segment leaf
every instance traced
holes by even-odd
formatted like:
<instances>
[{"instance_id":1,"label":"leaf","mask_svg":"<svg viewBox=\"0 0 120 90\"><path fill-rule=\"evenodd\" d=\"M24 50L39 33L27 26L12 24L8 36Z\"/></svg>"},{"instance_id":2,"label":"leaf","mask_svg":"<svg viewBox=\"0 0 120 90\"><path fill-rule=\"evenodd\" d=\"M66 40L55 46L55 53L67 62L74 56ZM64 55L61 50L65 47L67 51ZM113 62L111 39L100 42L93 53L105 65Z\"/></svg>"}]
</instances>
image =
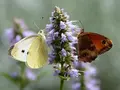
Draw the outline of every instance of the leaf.
<instances>
[{"instance_id":1,"label":"leaf","mask_svg":"<svg viewBox=\"0 0 120 90\"><path fill-rule=\"evenodd\" d=\"M3 73L0 73L1 76L3 76L15 84L19 86L21 79L22 78L18 75L19 76L13 76L7 73L1 72Z\"/></svg>"}]
</instances>

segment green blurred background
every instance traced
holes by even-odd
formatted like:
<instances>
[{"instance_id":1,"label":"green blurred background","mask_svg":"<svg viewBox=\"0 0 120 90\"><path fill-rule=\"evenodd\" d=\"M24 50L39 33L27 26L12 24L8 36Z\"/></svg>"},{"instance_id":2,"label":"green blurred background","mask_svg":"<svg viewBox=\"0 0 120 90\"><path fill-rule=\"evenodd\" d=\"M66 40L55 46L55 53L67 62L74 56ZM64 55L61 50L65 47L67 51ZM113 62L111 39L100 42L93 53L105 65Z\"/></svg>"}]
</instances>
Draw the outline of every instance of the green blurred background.
<instances>
[{"instance_id":1,"label":"green blurred background","mask_svg":"<svg viewBox=\"0 0 120 90\"><path fill-rule=\"evenodd\" d=\"M51 12L53 11L55 6L59 6L60 8L64 8L66 12L70 15L70 20L81 20L84 26L85 30L85 31L96 32L100 34L102 34L110 38L113 42L113 48L108 52L100 56L92 63L96 65L98 72L98 78L100 78L101 82L101 90L120 90L120 61L120 29L120 0L0 0L0 36L2 36L4 32L4 30L10 27L12 27L13 23L13 18L15 17L24 19L29 28L34 31L37 32L39 31L33 23L34 21L41 29L45 28L45 24L49 23L49 17L51 16ZM58 90L59 84L59 78L55 77L53 77L53 73L52 66L47 66L42 69L42 71L46 70L48 72L46 76L40 80L40 82L36 84L33 84L27 87L26 90L33 90L32 86L37 87L34 90ZM8 56L8 46L6 42L6 38L4 37L5 38L0 41L0 72L7 72L16 71L17 69L15 65L14 66L14 61ZM18 90L18 87L17 87L12 83L5 78L1 76L0 77L0 90ZM66 90L70 90L71 86L70 81L66 81L65 86ZM44 17L43 21L40 17Z\"/></svg>"}]
</instances>

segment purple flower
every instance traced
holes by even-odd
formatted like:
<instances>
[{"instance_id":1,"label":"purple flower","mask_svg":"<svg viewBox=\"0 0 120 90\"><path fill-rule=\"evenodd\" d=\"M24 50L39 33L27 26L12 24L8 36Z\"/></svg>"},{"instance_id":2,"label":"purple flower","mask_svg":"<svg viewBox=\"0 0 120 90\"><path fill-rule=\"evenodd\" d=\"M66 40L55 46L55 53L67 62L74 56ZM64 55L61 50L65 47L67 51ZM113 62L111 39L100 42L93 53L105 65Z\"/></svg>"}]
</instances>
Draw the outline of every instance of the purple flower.
<instances>
[{"instance_id":1,"label":"purple flower","mask_svg":"<svg viewBox=\"0 0 120 90\"><path fill-rule=\"evenodd\" d=\"M82 28L80 28L76 25L73 25L73 22L79 22L77 21L68 21L67 23L69 27L69 29L67 30L71 31L73 36L77 37L78 35L82 30Z\"/></svg>"},{"instance_id":2,"label":"purple flower","mask_svg":"<svg viewBox=\"0 0 120 90\"><path fill-rule=\"evenodd\" d=\"M53 39L54 41L57 35L57 34L58 33L54 34L54 30L53 28L50 32L49 30L49 35L48 33L46 41L49 47L53 41Z\"/></svg>"},{"instance_id":3,"label":"purple flower","mask_svg":"<svg viewBox=\"0 0 120 90\"><path fill-rule=\"evenodd\" d=\"M71 77L75 78L75 77L80 81L78 81L75 83L74 84L75 87L72 88L75 90L80 90L81 87L79 86L81 85L80 82L84 83L85 85L86 90L94 90L99 89L98 80L93 76L96 76L96 68L94 67L90 64L83 63L79 61L78 62L78 57L77 52L75 47L75 43L76 45L78 41L77 36L79 33L81 29L77 26L73 24L73 21L68 21L69 17L65 11L64 13L64 9L60 9L60 8L56 6L54 11L52 12L52 16L50 18L50 24L48 24L46 25L47 37L47 42L49 47L52 47L52 50L49 55L49 60L50 64L54 64L56 68L55 69L54 75L58 75L66 80ZM82 76L83 74L81 73L84 73L84 77L83 75L84 80L82 82L80 74L80 72ZM81 70L85 70L84 72Z\"/></svg>"},{"instance_id":4,"label":"purple flower","mask_svg":"<svg viewBox=\"0 0 120 90\"><path fill-rule=\"evenodd\" d=\"M14 78L15 78L19 76L18 72L14 72L9 75Z\"/></svg>"},{"instance_id":5,"label":"purple flower","mask_svg":"<svg viewBox=\"0 0 120 90\"><path fill-rule=\"evenodd\" d=\"M56 76L58 76L60 72L60 70L56 69L55 70L53 75Z\"/></svg>"},{"instance_id":6,"label":"purple flower","mask_svg":"<svg viewBox=\"0 0 120 90\"><path fill-rule=\"evenodd\" d=\"M23 38L27 36L34 35L35 33L31 31L30 32L22 19L19 19L15 18L14 21L14 27L12 28L6 29L5 33L5 37L6 35L9 41L10 45L10 46L17 42Z\"/></svg>"},{"instance_id":7,"label":"purple flower","mask_svg":"<svg viewBox=\"0 0 120 90\"><path fill-rule=\"evenodd\" d=\"M67 40L66 35L62 33L61 36L62 42L68 41Z\"/></svg>"},{"instance_id":8,"label":"purple flower","mask_svg":"<svg viewBox=\"0 0 120 90\"><path fill-rule=\"evenodd\" d=\"M49 37L54 36L54 34L55 30L53 29L51 30L50 30L48 35ZM54 39L53 38L53 40L54 40Z\"/></svg>"},{"instance_id":9,"label":"purple flower","mask_svg":"<svg viewBox=\"0 0 120 90\"><path fill-rule=\"evenodd\" d=\"M66 27L66 26L65 22L60 21L60 27L61 29L65 29Z\"/></svg>"},{"instance_id":10,"label":"purple flower","mask_svg":"<svg viewBox=\"0 0 120 90\"><path fill-rule=\"evenodd\" d=\"M85 73L86 77L89 77L91 75L96 76L97 73L96 68L92 67L89 65L87 65L86 68L87 69Z\"/></svg>"},{"instance_id":11,"label":"purple flower","mask_svg":"<svg viewBox=\"0 0 120 90\"><path fill-rule=\"evenodd\" d=\"M73 25L72 21L68 21L67 23L69 27L71 30L75 30L76 29L76 25Z\"/></svg>"},{"instance_id":12,"label":"purple flower","mask_svg":"<svg viewBox=\"0 0 120 90\"><path fill-rule=\"evenodd\" d=\"M73 51L76 50L75 45L74 47L74 42L70 43L69 42L70 47Z\"/></svg>"},{"instance_id":13,"label":"purple flower","mask_svg":"<svg viewBox=\"0 0 120 90\"><path fill-rule=\"evenodd\" d=\"M54 37L58 37L59 32L55 32L54 35Z\"/></svg>"},{"instance_id":14,"label":"purple flower","mask_svg":"<svg viewBox=\"0 0 120 90\"><path fill-rule=\"evenodd\" d=\"M51 64L54 62L54 59L49 57L48 60L50 65Z\"/></svg>"},{"instance_id":15,"label":"purple flower","mask_svg":"<svg viewBox=\"0 0 120 90\"><path fill-rule=\"evenodd\" d=\"M63 8L60 10L64 13L64 17L68 20L70 16L69 16L66 11L65 13Z\"/></svg>"},{"instance_id":16,"label":"purple flower","mask_svg":"<svg viewBox=\"0 0 120 90\"><path fill-rule=\"evenodd\" d=\"M16 42L18 42L22 37L19 35L17 35L16 38Z\"/></svg>"},{"instance_id":17,"label":"purple flower","mask_svg":"<svg viewBox=\"0 0 120 90\"><path fill-rule=\"evenodd\" d=\"M26 77L30 80L36 80L37 77L36 76L31 70L27 68L26 71Z\"/></svg>"},{"instance_id":18,"label":"purple flower","mask_svg":"<svg viewBox=\"0 0 120 90\"><path fill-rule=\"evenodd\" d=\"M85 69L84 74L84 82L86 89L87 90L100 90L100 81L96 78L95 77L97 74L96 68L94 67L90 64L76 61L77 62L74 62L75 67L78 69L84 68ZM78 77L79 81L75 82L77 83L80 82L80 77L79 79ZM74 89L72 90L76 90L77 89L72 88ZM77 90L80 90L78 88ZM73 85L75 84L74 82Z\"/></svg>"},{"instance_id":19,"label":"purple flower","mask_svg":"<svg viewBox=\"0 0 120 90\"><path fill-rule=\"evenodd\" d=\"M48 60L51 65L53 63L56 56L54 51L51 51L49 55L49 56Z\"/></svg>"},{"instance_id":20,"label":"purple flower","mask_svg":"<svg viewBox=\"0 0 120 90\"><path fill-rule=\"evenodd\" d=\"M67 54L66 50L64 49L63 50L62 48L61 53L64 58Z\"/></svg>"},{"instance_id":21,"label":"purple flower","mask_svg":"<svg viewBox=\"0 0 120 90\"><path fill-rule=\"evenodd\" d=\"M52 38L50 36L49 39L48 37L46 41L48 45L49 46L50 46L52 42Z\"/></svg>"},{"instance_id":22,"label":"purple flower","mask_svg":"<svg viewBox=\"0 0 120 90\"><path fill-rule=\"evenodd\" d=\"M71 76L69 77L73 77L74 78L79 76L79 71L76 69L72 69L67 73Z\"/></svg>"},{"instance_id":23,"label":"purple flower","mask_svg":"<svg viewBox=\"0 0 120 90\"><path fill-rule=\"evenodd\" d=\"M24 30L28 30L28 28L23 19L14 18L13 22L14 24L14 28L17 29L19 29L16 27L20 26L20 28L22 28Z\"/></svg>"},{"instance_id":24,"label":"purple flower","mask_svg":"<svg viewBox=\"0 0 120 90\"><path fill-rule=\"evenodd\" d=\"M72 41L74 42L78 39L72 35L72 32L66 32L67 37L69 41Z\"/></svg>"},{"instance_id":25,"label":"purple flower","mask_svg":"<svg viewBox=\"0 0 120 90\"><path fill-rule=\"evenodd\" d=\"M53 27L53 25L51 24L47 24L46 26L46 30L47 32L51 31L51 30Z\"/></svg>"},{"instance_id":26,"label":"purple flower","mask_svg":"<svg viewBox=\"0 0 120 90\"><path fill-rule=\"evenodd\" d=\"M76 36L81 32L82 28L78 28L78 26L76 29L72 31L74 36Z\"/></svg>"},{"instance_id":27,"label":"purple flower","mask_svg":"<svg viewBox=\"0 0 120 90\"><path fill-rule=\"evenodd\" d=\"M72 89L75 90L79 90L80 86L80 83L78 82L74 82L76 83L72 84Z\"/></svg>"},{"instance_id":28,"label":"purple flower","mask_svg":"<svg viewBox=\"0 0 120 90\"><path fill-rule=\"evenodd\" d=\"M75 68L77 69L81 69L81 63L77 63L79 62L76 60L75 59L73 63ZM78 57L74 58L76 59Z\"/></svg>"},{"instance_id":29,"label":"purple flower","mask_svg":"<svg viewBox=\"0 0 120 90\"><path fill-rule=\"evenodd\" d=\"M72 57L74 61L74 62L78 62L78 57L79 56L76 55L72 56Z\"/></svg>"},{"instance_id":30,"label":"purple flower","mask_svg":"<svg viewBox=\"0 0 120 90\"><path fill-rule=\"evenodd\" d=\"M24 38L25 37L37 34L35 32L27 30L26 29L23 33Z\"/></svg>"},{"instance_id":31,"label":"purple flower","mask_svg":"<svg viewBox=\"0 0 120 90\"><path fill-rule=\"evenodd\" d=\"M14 35L13 28L9 28L5 30L5 36L9 36L8 37L9 42L11 42L11 41L14 37Z\"/></svg>"},{"instance_id":32,"label":"purple flower","mask_svg":"<svg viewBox=\"0 0 120 90\"><path fill-rule=\"evenodd\" d=\"M99 85L98 84L97 86L98 82L97 80L91 80L90 82L86 83L86 86L87 90L100 90L100 89Z\"/></svg>"},{"instance_id":33,"label":"purple flower","mask_svg":"<svg viewBox=\"0 0 120 90\"><path fill-rule=\"evenodd\" d=\"M71 29L68 24L67 22L69 22L69 17L66 12L64 12L63 8L62 10L58 7L55 7L55 9L52 13L52 16L50 18L50 24L48 24L46 25L47 37L47 43L49 47L53 47L51 52L49 56L49 61L51 64L55 64L56 68L57 67L55 71L57 74L54 75L62 75L60 76L65 78L74 77L78 77L79 75L78 70L75 69L72 65L72 60L75 60L72 57L76 51L76 50L73 46L72 44L76 42L77 38L78 37L74 37L72 33L72 30L68 30ZM51 53L53 53L52 50L53 52L54 50L54 55ZM72 52L73 51L75 52ZM61 66L58 66L59 65Z\"/></svg>"}]
</instances>

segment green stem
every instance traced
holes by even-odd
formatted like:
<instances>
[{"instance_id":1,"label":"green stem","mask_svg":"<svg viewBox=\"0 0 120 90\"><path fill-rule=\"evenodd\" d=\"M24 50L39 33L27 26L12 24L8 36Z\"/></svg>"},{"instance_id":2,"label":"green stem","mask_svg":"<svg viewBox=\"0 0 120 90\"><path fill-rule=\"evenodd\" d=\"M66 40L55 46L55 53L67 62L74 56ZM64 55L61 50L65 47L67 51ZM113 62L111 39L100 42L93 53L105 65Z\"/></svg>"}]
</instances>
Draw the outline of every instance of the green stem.
<instances>
[{"instance_id":1,"label":"green stem","mask_svg":"<svg viewBox=\"0 0 120 90\"><path fill-rule=\"evenodd\" d=\"M64 82L63 76L62 79L60 76L60 90L63 90ZM61 75L65 74L63 73L64 67L63 68L64 63L62 61L61 64Z\"/></svg>"},{"instance_id":2,"label":"green stem","mask_svg":"<svg viewBox=\"0 0 120 90\"><path fill-rule=\"evenodd\" d=\"M81 86L80 90L86 90L84 77L84 72L81 72L80 82Z\"/></svg>"},{"instance_id":3,"label":"green stem","mask_svg":"<svg viewBox=\"0 0 120 90\"><path fill-rule=\"evenodd\" d=\"M20 72L21 76L20 88L19 86L20 90L24 90L24 85L25 73L25 68L26 68L24 63L20 63L21 73Z\"/></svg>"},{"instance_id":4,"label":"green stem","mask_svg":"<svg viewBox=\"0 0 120 90\"><path fill-rule=\"evenodd\" d=\"M63 90L64 82L64 81L61 77L60 84L60 90Z\"/></svg>"},{"instance_id":5,"label":"green stem","mask_svg":"<svg viewBox=\"0 0 120 90\"><path fill-rule=\"evenodd\" d=\"M20 86L19 90L23 90L25 89Z\"/></svg>"}]
</instances>

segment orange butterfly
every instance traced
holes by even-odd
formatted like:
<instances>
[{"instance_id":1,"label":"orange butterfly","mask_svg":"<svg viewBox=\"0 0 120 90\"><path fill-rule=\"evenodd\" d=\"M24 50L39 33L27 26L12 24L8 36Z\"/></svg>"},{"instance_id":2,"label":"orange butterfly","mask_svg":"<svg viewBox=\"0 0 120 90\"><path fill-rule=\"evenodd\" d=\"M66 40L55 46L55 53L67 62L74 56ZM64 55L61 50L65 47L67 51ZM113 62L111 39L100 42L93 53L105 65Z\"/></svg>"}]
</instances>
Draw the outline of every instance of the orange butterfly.
<instances>
[{"instance_id":1,"label":"orange butterfly","mask_svg":"<svg viewBox=\"0 0 120 90\"><path fill-rule=\"evenodd\" d=\"M83 28L81 32L78 36L78 50L79 60L85 62L91 62L96 59L98 55L100 55L104 53L112 48L112 41L106 37L102 35L96 33L90 32L84 32L84 30Z\"/></svg>"}]
</instances>

